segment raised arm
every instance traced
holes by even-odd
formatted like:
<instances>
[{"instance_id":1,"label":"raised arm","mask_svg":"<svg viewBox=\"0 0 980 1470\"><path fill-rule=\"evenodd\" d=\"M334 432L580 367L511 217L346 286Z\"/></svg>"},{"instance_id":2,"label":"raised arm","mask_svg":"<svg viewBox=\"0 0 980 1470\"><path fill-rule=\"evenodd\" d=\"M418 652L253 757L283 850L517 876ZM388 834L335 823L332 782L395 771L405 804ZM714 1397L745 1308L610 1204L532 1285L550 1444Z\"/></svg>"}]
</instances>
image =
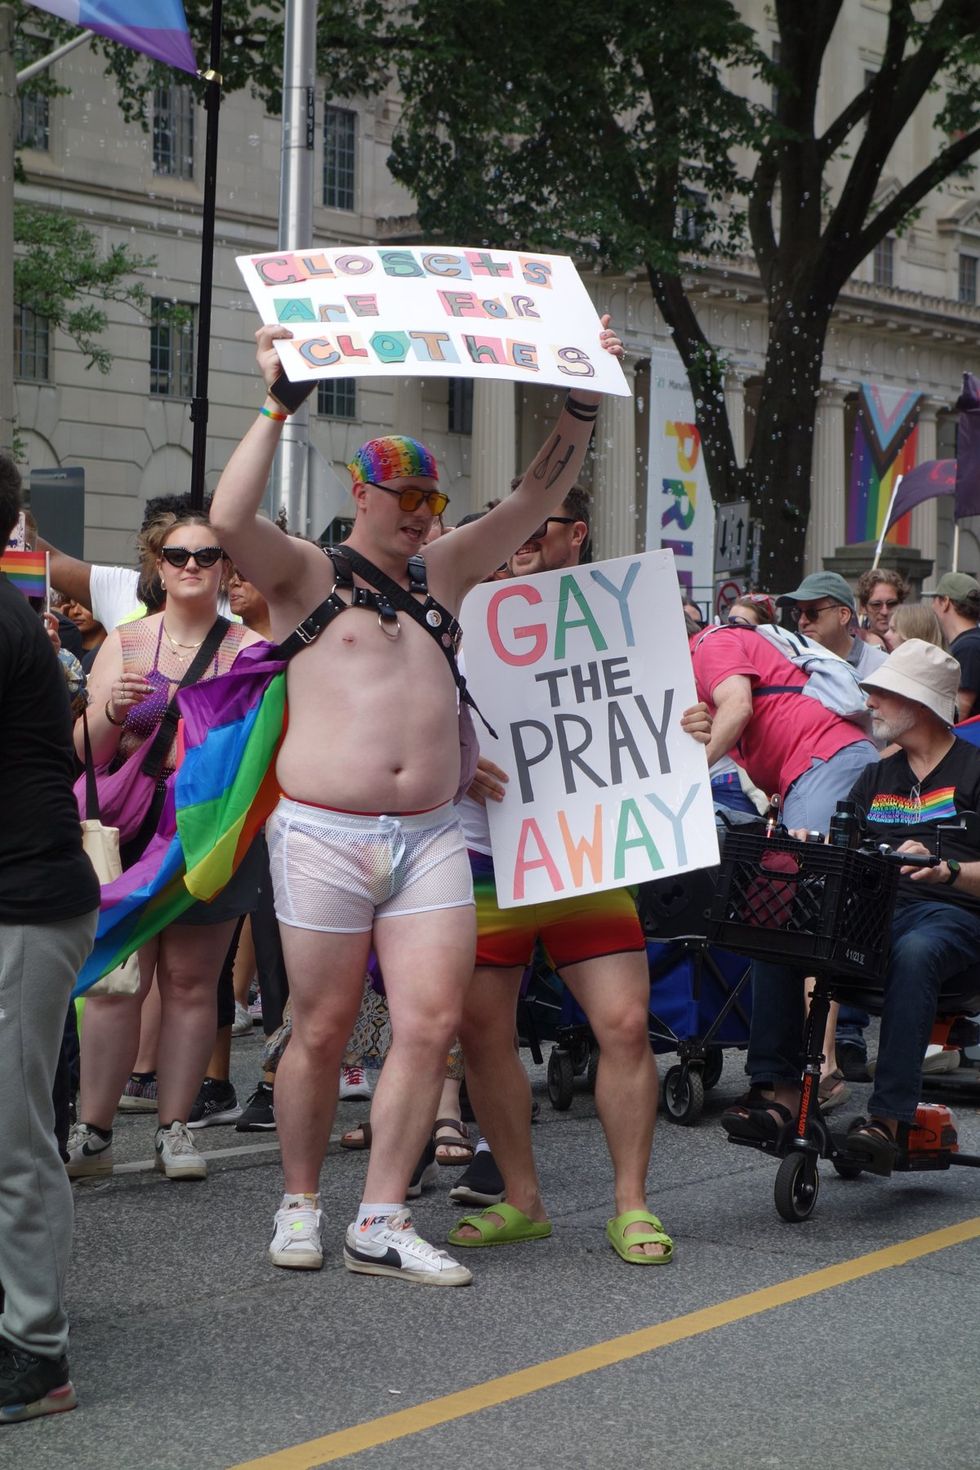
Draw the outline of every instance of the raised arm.
<instances>
[{"instance_id":1,"label":"raised arm","mask_svg":"<svg viewBox=\"0 0 980 1470\"><path fill-rule=\"evenodd\" d=\"M252 582L269 602L301 599L303 574L310 564L307 545L287 535L259 512L286 417L281 405L268 394L257 419L230 457L214 492L209 517L224 549L248 581ZM272 344L276 338L292 336L285 328L264 326L256 333L258 363L267 389L281 372L281 363Z\"/></svg>"},{"instance_id":2,"label":"raised arm","mask_svg":"<svg viewBox=\"0 0 980 1470\"><path fill-rule=\"evenodd\" d=\"M47 551L49 555L51 585L67 597L87 608L91 608L91 594L90 583L91 563L73 557L61 551L39 535L36 540L36 550Z\"/></svg>"},{"instance_id":3,"label":"raised arm","mask_svg":"<svg viewBox=\"0 0 980 1470\"><path fill-rule=\"evenodd\" d=\"M439 568L440 580L449 578L459 597L506 560L524 543L546 516L558 509L575 484L591 439L601 395L578 383L570 390L560 417L520 482L519 486L485 517L435 542L426 551L426 561L433 571ZM619 337L609 327L609 316L602 317L601 348L620 358L625 354Z\"/></svg>"}]
</instances>

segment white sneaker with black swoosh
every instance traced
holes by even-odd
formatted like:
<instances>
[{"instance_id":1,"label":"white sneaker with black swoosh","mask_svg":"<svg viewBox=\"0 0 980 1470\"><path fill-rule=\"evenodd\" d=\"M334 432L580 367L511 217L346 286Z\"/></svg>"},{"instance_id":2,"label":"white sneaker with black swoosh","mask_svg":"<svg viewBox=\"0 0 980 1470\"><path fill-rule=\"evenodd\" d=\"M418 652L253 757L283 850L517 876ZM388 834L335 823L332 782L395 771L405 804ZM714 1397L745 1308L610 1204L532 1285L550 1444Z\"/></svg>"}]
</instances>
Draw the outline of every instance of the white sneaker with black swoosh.
<instances>
[{"instance_id":1,"label":"white sneaker with black swoosh","mask_svg":"<svg viewBox=\"0 0 980 1470\"><path fill-rule=\"evenodd\" d=\"M67 1143L68 1158L66 1168L69 1178L78 1178L111 1174L113 1170L113 1160L111 1138L105 1139L83 1122L78 1122L71 1126Z\"/></svg>"},{"instance_id":2,"label":"white sneaker with black swoosh","mask_svg":"<svg viewBox=\"0 0 980 1470\"><path fill-rule=\"evenodd\" d=\"M368 1220L359 1228L356 1222L352 1223L345 1234L344 1262L347 1269L356 1273L394 1276L414 1283L441 1286L462 1286L472 1282L472 1273L452 1258L446 1251L434 1248L416 1234L408 1209L403 1209L389 1217L384 1224L377 1220Z\"/></svg>"}]
</instances>

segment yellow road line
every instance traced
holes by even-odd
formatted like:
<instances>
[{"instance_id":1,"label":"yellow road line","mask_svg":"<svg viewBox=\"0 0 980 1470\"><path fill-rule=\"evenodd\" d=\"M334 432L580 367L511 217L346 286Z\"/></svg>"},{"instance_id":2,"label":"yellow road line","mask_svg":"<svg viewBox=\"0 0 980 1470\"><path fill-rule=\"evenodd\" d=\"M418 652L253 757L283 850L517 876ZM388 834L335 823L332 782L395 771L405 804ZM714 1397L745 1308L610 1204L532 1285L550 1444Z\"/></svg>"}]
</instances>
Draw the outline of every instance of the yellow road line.
<instances>
[{"instance_id":1,"label":"yellow road line","mask_svg":"<svg viewBox=\"0 0 980 1470\"><path fill-rule=\"evenodd\" d=\"M803 1299L980 1237L980 1216L838 1264L824 1268L604 1342L409 1408L234 1466L230 1470L312 1470L364 1450L388 1443L539 1391L715 1329Z\"/></svg>"}]
</instances>

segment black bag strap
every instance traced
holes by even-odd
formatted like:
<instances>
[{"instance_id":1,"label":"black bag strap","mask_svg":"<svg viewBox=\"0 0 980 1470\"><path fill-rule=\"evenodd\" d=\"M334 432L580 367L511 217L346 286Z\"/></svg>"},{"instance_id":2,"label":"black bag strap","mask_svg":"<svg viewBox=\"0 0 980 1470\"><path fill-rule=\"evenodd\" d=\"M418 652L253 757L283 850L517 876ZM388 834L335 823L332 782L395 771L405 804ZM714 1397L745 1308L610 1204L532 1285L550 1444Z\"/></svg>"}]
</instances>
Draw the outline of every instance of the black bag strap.
<instances>
[{"instance_id":1,"label":"black bag strap","mask_svg":"<svg viewBox=\"0 0 980 1470\"><path fill-rule=\"evenodd\" d=\"M372 586L396 609L409 615L434 639L445 656L461 700L475 712L493 738L499 738L481 712L468 690L465 678L459 671L456 655L456 647L461 631L458 621L429 594L426 579L422 586L417 586L418 567L413 578L413 588L426 594L426 602L421 604L406 590L347 544L340 548L329 548L331 555L336 553L347 558L356 573ZM421 563L424 578L424 560L416 556L411 560Z\"/></svg>"},{"instance_id":2,"label":"black bag strap","mask_svg":"<svg viewBox=\"0 0 980 1470\"><path fill-rule=\"evenodd\" d=\"M85 782L85 820L101 821L100 805L87 716L87 708L83 707L82 714L84 750Z\"/></svg>"},{"instance_id":3,"label":"black bag strap","mask_svg":"<svg viewBox=\"0 0 980 1470\"><path fill-rule=\"evenodd\" d=\"M230 626L229 620L219 615L180 682L161 719L157 732L141 765L142 774L154 779L158 777L175 736L179 717L176 700L179 691L197 682L215 655Z\"/></svg>"}]
</instances>

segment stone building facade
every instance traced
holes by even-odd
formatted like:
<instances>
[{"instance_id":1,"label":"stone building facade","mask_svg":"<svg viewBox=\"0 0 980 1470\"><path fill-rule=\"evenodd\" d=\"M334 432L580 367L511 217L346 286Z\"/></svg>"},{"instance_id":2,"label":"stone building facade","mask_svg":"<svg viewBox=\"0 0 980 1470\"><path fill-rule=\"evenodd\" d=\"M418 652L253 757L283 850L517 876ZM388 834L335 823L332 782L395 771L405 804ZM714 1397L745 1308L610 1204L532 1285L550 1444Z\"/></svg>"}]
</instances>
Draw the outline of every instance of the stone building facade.
<instances>
[{"instance_id":1,"label":"stone building facade","mask_svg":"<svg viewBox=\"0 0 980 1470\"><path fill-rule=\"evenodd\" d=\"M188 307L190 326L112 305L105 341L114 358L107 378L90 369L68 339L20 313L17 320L16 415L30 469L80 464L86 472L85 555L94 560L129 561L134 530L148 496L189 487L192 433L189 417L199 280L205 116L178 81L157 95L148 131L124 122L98 60L83 47L58 64L56 76L71 92L41 105L28 91L21 100L22 199L79 217L106 247L123 241L158 263L142 277L151 298ZM818 567L843 544L851 408L858 386L865 382L922 393L917 446L919 460L951 455L961 374L980 367L980 198L972 179L959 179L935 191L910 230L869 257L840 299L824 362L807 545L807 569ZM552 391L492 382L361 379L331 386L312 401L313 531L343 502L346 461L364 438L394 429L417 433L434 447L457 515L500 495L534 448L557 401ZM251 421L260 395L252 358L256 315L235 264L235 255L275 248L281 125L245 90L226 99L221 114L206 481L210 488ZM608 399L601 410L592 469L598 556L621 555L648 544L648 450L652 355L670 342L643 276L632 278L589 278L597 308L610 311L628 346L634 399ZM381 243L411 230L412 202L386 171L398 103L391 95L334 106L317 95L315 244ZM726 388L738 451L752 433L752 397L765 352L765 302L748 259L700 273L692 287L708 336L731 363ZM886 19L885 0L847 0L826 73L823 115L834 116L880 59ZM934 148L934 97L916 115L882 184L883 199L922 166ZM933 501L913 513L912 542L941 572L952 563L952 517L949 503ZM980 569L980 545L973 522L961 526L960 567ZM740 8L762 37L776 37L764 0L742 0Z\"/></svg>"}]
</instances>

